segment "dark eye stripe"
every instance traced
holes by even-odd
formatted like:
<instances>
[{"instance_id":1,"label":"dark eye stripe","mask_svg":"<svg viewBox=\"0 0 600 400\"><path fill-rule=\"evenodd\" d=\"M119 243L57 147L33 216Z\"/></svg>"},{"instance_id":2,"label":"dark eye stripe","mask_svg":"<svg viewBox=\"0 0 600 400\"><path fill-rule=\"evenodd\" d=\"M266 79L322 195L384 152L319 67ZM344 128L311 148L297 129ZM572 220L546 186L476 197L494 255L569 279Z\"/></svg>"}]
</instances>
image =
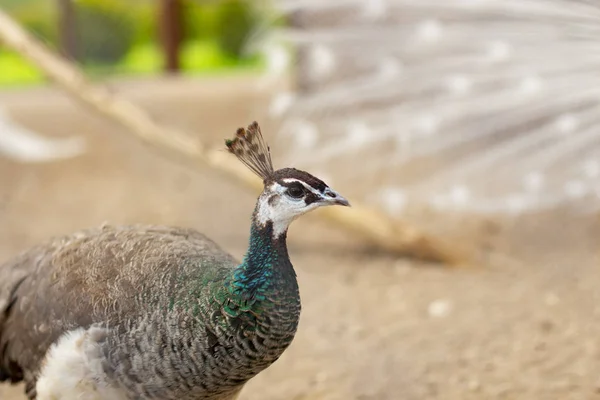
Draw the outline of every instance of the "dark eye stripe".
<instances>
[{"instance_id":1,"label":"dark eye stripe","mask_svg":"<svg viewBox=\"0 0 600 400\"><path fill-rule=\"evenodd\" d=\"M311 204L319 200L319 196L311 192L309 192L305 197L304 199L306 204L307 205Z\"/></svg>"}]
</instances>

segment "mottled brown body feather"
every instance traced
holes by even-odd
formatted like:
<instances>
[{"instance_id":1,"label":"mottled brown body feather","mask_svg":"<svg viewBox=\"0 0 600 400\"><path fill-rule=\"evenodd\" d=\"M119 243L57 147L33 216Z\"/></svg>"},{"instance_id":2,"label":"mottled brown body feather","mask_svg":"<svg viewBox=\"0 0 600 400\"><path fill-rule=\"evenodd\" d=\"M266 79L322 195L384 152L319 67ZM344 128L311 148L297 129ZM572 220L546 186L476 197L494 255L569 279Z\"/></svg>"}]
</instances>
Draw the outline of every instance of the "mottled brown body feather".
<instances>
[{"instance_id":1,"label":"mottled brown body feather","mask_svg":"<svg viewBox=\"0 0 600 400\"><path fill-rule=\"evenodd\" d=\"M104 226L55 239L25 252L0 267L0 347L0 369L3 375L16 381L21 375L32 388L44 356L50 345L64 332L81 326L86 327L95 322L117 325L120 317L125 315L132 320L159 309L160 302L175 296L174 283L178 276L197 275L203 264L207 265L203 279L208 281L221 279L239 263L206 237L194 230L168 227L143 226L121 227Z\"/></svg>"}]
</instances>

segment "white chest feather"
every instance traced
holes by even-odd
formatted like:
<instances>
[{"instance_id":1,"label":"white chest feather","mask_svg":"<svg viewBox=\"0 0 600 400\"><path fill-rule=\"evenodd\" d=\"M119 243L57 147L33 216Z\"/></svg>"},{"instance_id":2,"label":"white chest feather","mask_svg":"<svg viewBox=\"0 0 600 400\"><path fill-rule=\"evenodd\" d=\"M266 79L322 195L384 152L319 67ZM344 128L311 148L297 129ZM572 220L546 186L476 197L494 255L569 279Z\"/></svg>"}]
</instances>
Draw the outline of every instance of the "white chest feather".
<instances>
[{"instance_id":1,"label":"white chest feather","mask_svg":"<svg viewBox=\"0 0 600 400\"><path fill-rule=\"evenodd\" d=\"M93 327L89 329L79 329L67 332L53 344L46 355L39 379L36 386L37 400L127 400L126 396L121 392L107 383L101 367L101 356L99 349L98 340L105 335L105 330Z\"/></svg>"}]
</instances>

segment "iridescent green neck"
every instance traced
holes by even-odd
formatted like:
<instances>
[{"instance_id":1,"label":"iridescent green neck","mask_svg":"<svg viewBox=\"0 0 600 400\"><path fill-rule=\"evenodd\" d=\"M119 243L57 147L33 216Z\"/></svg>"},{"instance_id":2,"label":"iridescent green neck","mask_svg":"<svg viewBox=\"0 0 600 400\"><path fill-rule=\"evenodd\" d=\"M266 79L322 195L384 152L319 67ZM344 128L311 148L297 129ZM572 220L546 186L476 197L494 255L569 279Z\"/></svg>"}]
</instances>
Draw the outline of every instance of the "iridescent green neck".
<instances>
[{"instance_id":1,"label":"iridescent green neck","mask_svg":"<svg viewBox=\"0 0 600 400\"><path fill-rule=\"evenodd\" d=\"M295 286L295 274L288 255L285 232L275 239L273 235L273 226L271 222L262 225L253 218L251 229L248 249L241 263L234 271L230 287L232 295L238 296L244 301L250 304L265 300L269 292L276 286L292 279Z\"/></svg>"},{"instance_id":2,"label":"iridescent green neck","mask_svg":"<svg viewBox=\"0 0 600 400\"><path fill-rule=\"evenodd\" d=\"M286 229L274 236L273 224L270 220L264 221L256 211L253 215L248 248L242 262L232 270L226 281L224 298L219 299L221 311L234 320L239 329L243 330L248 338L253 337L252 332L260 331L261 342L260 346L266 345L265 338L269 338L268 344L279 352L286 348L292 340L297 329L301 306L297 280L295 272L289 258L286 243Z\"/></svg>"}]
</instances>

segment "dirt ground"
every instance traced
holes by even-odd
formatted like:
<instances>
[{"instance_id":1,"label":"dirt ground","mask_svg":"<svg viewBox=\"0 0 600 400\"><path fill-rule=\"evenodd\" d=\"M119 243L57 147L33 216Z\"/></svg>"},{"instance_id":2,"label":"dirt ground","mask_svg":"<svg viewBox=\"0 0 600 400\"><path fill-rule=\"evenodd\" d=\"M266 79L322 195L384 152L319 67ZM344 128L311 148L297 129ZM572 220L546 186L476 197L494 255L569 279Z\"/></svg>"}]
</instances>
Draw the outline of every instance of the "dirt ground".
<instances>
[{"instance_id":1,"label":"dirt ground","mask_svg":"<svg viewBox=\"0 0 600 400\"><path fill-rule=\"evenodd\" d=\"M466 233L455 219L457 236L502 254L469 269L449 269L372 251L351 234L327 226L312 218L296 222L289 235L291 257L298 274L304 306L297 339L279 361L250 382L244 390L241 400L452 399L600 399L600 243L600 217L559 212L506 221L499 225L477 224ZM247 239L249 218L256 195L202 165L193 170L137 142L117 126L88 112L55 90L33 89L0 94L0 106L8 109L17 121L49 136L84 135L91 149L82 157L44 165L22 165L0 157L0 198L6 201L0 213L0 258L4 259L46 237L102 223L162 223L194 227L212 237L239 258L243 255ZM214 146L240 126L264 117L268 93L255 93L253 78L240 77L225 79L119 83L113 87L148 108L158 119L194 132ZM21 387L0 386L0 400L22 400ZM449 221L439 221L440 229L448 230Z\"/></svg>"}]
</instances>

